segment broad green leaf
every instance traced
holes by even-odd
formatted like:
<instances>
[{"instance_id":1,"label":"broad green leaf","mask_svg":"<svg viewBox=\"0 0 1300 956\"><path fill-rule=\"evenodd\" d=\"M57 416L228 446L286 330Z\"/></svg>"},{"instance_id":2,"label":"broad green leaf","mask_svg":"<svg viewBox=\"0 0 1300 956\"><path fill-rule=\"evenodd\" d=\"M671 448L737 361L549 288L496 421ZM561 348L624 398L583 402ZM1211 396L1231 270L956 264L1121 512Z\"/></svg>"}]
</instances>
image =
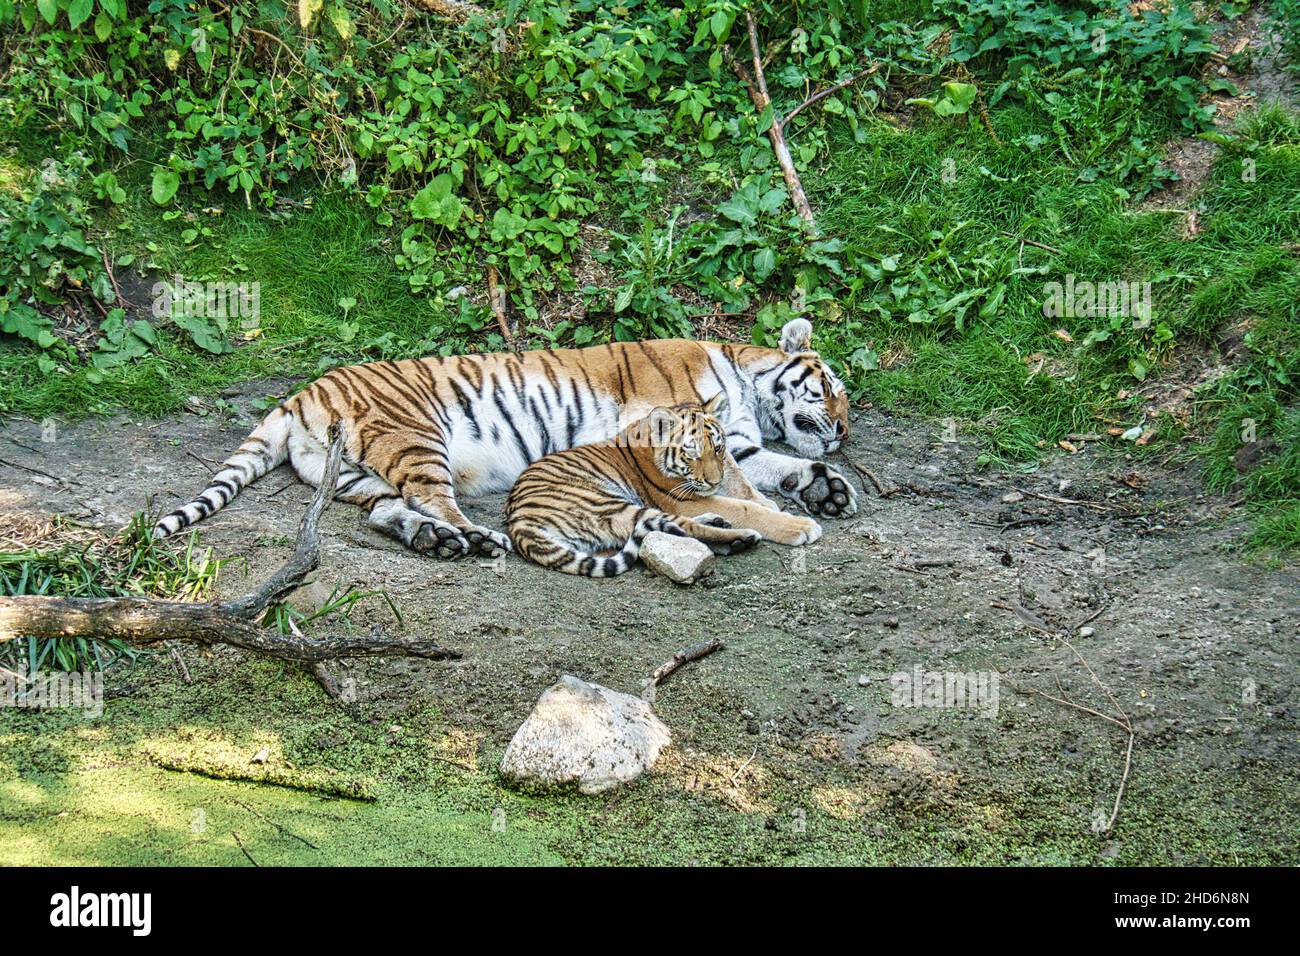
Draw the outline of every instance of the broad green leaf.
<instances>
[{"instance_id":1,"label":"broad green leaf","mask_svg":"<svg viewBox=\"0 0 1300 956\"><path fill-rule=\"evenodd\" d=\"M94 0L72 0L68 7L69 27L74 30L78 29L90 16L94 8Z\"/></svg>"},{"instance_id":2,"label":"broad green leaf","mask_svg":"<svg viewBox=\"0 0 1300 956\"><path fill-rule=\"evenodd\" d=\"M151 197L154 202L159 205L165 205L170 202L177 192L180 184L180 178L178 173L165 167L159 167L154 173L152 178Z\"/></svg>"}]
</instances>

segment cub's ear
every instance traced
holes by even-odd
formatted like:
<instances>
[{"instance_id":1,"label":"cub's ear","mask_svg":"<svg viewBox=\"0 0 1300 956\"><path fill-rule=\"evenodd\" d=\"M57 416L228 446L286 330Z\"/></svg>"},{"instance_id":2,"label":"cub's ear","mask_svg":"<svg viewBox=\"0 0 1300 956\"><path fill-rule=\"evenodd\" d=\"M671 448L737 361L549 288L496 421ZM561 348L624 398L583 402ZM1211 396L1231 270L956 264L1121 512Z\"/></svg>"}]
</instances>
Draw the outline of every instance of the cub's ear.
<instances>
[{"instance_id":1,"label":"cub's ear","mask_svg":"<svg viewBox=\"0 0 1300 956\"><path fill-rule=\"evenodd\" d=\"M715 396L702 406L705 413L717 417L725 414L728 408L728 399L725 391L720 391Z\"/></svg>"},{"instance_id":2,"label":"cub's ear","mask_svg":"<svg viewBox=\"0 0 1300 956\"><path fill-rule=\"evenodd\" d=\"M654 447L664 447L671 443L672 434L679 421L678 416L669 408L660 406L652 410L646 420L648 424L650 444Z\"/></svg>"},{"instance_id":3,"label":"cub's ear","mask_svg":"<svg viewBox=\"0 0 1300 956\"><path fill-rule=\"evenodd\" d=\"M811 349L812 324L806 318L796 318L786 323L781 332L780 345L781 350L786 354L793 355L808 351Z\"/></svg>"}]
</instances>

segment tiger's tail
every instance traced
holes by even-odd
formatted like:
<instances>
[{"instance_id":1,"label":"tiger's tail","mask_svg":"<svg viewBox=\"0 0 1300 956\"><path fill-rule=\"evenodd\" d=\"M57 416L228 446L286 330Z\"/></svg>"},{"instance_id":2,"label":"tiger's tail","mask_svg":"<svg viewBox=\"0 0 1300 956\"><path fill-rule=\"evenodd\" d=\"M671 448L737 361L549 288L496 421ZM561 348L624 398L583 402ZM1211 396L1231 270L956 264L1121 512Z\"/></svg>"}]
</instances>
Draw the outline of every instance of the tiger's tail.
<instances>
[{"instance_id":1,"label":"tiger's tail","mask_svg":"<svg viewBox=\"0 0 1300 956\"><path fill-rule=\"evenodd\" d=\"M543 538L525 534L514 534L515 544L520 553L531 560L548 568L570 574L591 577L613 577L623 574L635 564L638 558L640 547L637 537L629 538L617 554L604 556L581 550L575 547L568 541L549 535Z\"/></svg>"},{"instance_id":2,"label":"tiger's tail","mask_svg":"<svg viewBox=\"0 0 1300 956\"><path fill-rule=\"evenodd\" d=\"M224 507L246 486L287 460L291 414L282 406L271 411L214 475L205 490L192 501L162 517L153 528L154 538L167 537L205 518Z\"/></svg>"}]
</instances>

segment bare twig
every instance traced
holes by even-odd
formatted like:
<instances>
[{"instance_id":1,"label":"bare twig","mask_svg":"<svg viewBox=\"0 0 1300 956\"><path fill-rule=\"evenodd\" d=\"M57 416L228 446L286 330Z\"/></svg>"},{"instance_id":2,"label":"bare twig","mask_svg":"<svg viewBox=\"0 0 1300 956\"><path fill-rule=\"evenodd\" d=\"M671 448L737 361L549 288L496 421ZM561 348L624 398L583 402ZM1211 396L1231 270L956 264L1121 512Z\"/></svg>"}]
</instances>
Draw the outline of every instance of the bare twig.
<instances>
[{"instance_id":1,"label":"bare twig","mask_svg":"<svg viewBox=\"0 0 1300 956\"><path fill-rule=\"evenodd\" d=\"M186 448L186 454L198 462L211 474L215 474L217 469L204 459L191 450Z\"/></svg>"},{"instance_id":2,"label":"bare twig","mask_svg":"<svg viewBox=\"0 0 1300 956\"><path fill-rule=\"evenodd\" d=\"M872 66L848 78L817 92L792 109L780 122L784 131L799 112L817 103L822 99L871 76L879 70L881 64L873 64Z\"/></svg>"},{"instance_id":3,"label":"bare twig","mask_svg":"<svg viewBox=\"0 0 1300 956\"><path fill-rule=\"evenodd\" d=\"M115 294L115 301L121 305L127 307L131 307L131 304L123 295L111 266L108 255L107 248L103 247L101 251L104 268Z\"/></svg>"},{"instance_id":4,"label":"bare twig","mask_svg":"<svg viewBox=\"0 0 1300 956\"><path fill-rule=\"evenodd\" d=\"M1067 498L1029 491L1026 491L1025 494L1031 497L1058 504L1078 506L1101 512L1109 511L1113 509L1105 505L1087 501Z\"/></svg>"},{"instance_id":5,"label":"bare twig","mask_svg":"<svg viewBox=\"0 0 1300 956\"><path fill-rule=\"evenodd\" d=\"M721 640L715 638L680 650L671 658L654 671L646 683L646 691L649 692L682 666L711 654L723 648L723 644Z\"/></svg>"},{"instance_id":6,"label":"bare twig","mask_svg":"<svg viewBox=\"0 0 1300 956\"><path fill-rule=\"evenodd\" d=\"M321 849L316 844L270 819L250 805L241 800L236 799L234 802L264 822L273 827L284 835L296 840L315 850Z\"/></svg>"},{"instance_id":7,"label":"bare twig","mask_svg":"<svg viewBox=\"0 0 1300 956\"><path fill-rule=\"evenodd\" d=\"M1114 826L1131 771L1135 734L1131 719L1110 690L1064 632L1050 628L1017 601L1010 604L994 602L992 606L1013 611L1028 626L1065 646L1082 666L1092 682L1103 694L1114 709L1114 714L1108 714L1062 696L1055 696L1036 689L1021 689L1011 682L1013 690L1022 694L1033 694L1058 704L1102 719L1118 727L1127 734L1126 754L1122 771L1111 813L1102 832L1109 833ZM1074 627L1078 628L1096 619L1110 605L1106 604ZM1017 566L1018 587L1020 582L1019 567Z\"/></svg>"},{"instance_id":8,"label":"bare twig","mask_svg":"<svg viewBox=\"0 0 1300 956\"><path fill-rule=\"evenodd\" d=\"M752 101L760 116L772 106L764 71L764 58L760 48L756 25L752 12L746 9L746 23L752 63L752 72L733 56L729 48L725 52L730 64L748 90ZM815 226L815 219L785 139L782 121L774 115L773 120L767 131L793 203L798 215L811 226Z\"/></svg>"},{"instance_id":9,"label":"bare twig","mask_svg":"<svg viewBox=\"0 0 1300 956\"><path fill-rule=\"evenodd\" d=\"M841 457L858 473L863 481L863 490L866 491L866 480L870 482L880 497L889 497L903 489L899 486L886 490L873 472L849 458L846 454L842 453Z\"/></svg>"},{"instance_id":10,"label":"bare twig","mask_svg":"<svg viewBox=\"0 0 1300 956\"><path fill-rule=\"evenodd\" d=\"M168 649L172 660L178 669L184 683L190 684L194 681L178 649L173 645L168 645Z\"/></svg>"},{"instance_id":11,"label":"bare twig","mask_svg":"<svg viewBox=\"0 0 1300 956\"><path fill-rule=\"evenodd\" d=\"M1027 245L1058 255L1063 255L1062 251L1054 247L1038 242L1020 237L1008 231L1001 231L1001 234L1007 237L1015 239L1025 245Z\"/></svg>"},{"instance_id":12,"label":"bare twig","mask_svg":"<svg viewBox=\"0 0 1300 956\"><path fill-rule=\"evenodd\" d=\"M1043 517L1031 517L1013 521L1003 524L1000 528L1001 532L1012 530L1022 527L1034 525L1049 525L1053 523L1050 519Z\"/></svg>"},{"instance_id":13,"label":"bare twig","mask_svg":"<svg viewBox=\"0 0 1300 956\"><path fill-rule=\"evenodd\" d=\"M62 479L45 471L0 458L0 465L11 467L47 478L55 481L62 486L67 483Z\"/></svg>"},{"instance_id":14,"label":"bare twig","mask_svg":"<svg viewBox=\"0 0 1300 956\"><path fill-rule=\"evenodd\" d=\"M242 840L237 832L232 830L232 834L239 848L245 856L254 867L261 867L245 846Z\"/></svg>"}]
</instances>

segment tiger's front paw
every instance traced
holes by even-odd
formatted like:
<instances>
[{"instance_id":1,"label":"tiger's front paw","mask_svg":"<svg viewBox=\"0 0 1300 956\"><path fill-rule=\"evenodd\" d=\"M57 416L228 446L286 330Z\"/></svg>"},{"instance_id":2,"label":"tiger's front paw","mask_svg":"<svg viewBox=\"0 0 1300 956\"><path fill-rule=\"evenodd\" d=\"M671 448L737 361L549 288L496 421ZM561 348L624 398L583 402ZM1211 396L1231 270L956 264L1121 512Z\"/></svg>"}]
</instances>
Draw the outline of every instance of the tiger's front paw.
<instances>
[{"instance_id":1,"label":"tiger's front paw","mask_svg":"<svg viewBox=\"0 0 1300 956\"><path fill-rule=\"evenodd\" d=\"M857 512L856 494L847 480L837 472L821 462L810 462L805 466L786 475L780 482L779 489L784 496L802 506L809 514L828 517L849 516Z\"/></svg>"},{"instance_id":2,"label":"tiger's front paw","mask_svg":"<svg viewBox=\"0 0 1300 956\"><path fill-rule=\"evenodd\" d=\"M729 542L723 544L718 553L729 555L738 554L752 549L764 538L759 532L748 529L736 531L736 536Z\"/></svg>"}]
</instances>

